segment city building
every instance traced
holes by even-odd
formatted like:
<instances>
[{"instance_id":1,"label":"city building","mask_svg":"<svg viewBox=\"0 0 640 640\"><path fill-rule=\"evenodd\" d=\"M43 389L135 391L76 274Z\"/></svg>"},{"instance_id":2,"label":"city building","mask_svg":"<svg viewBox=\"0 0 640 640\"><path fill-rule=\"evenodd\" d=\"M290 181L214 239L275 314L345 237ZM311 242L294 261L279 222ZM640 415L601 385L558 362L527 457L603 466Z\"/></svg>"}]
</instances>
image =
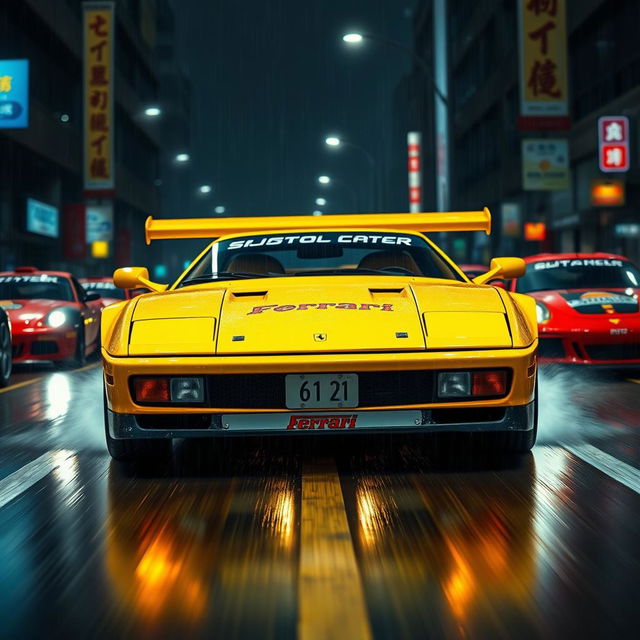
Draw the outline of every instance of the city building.
<instances>
[{"instance_id":1,"label":"city building","mask_svg":"<svg viewBox=\"0 0 640 640\"><path fill-rule=\"evenodd\" d=\"M638 111L640 107L640 40L632 32L640 20L640 4L634 0L567 0L568 85L571 125L568 131L522 131L517 127L520 108L518 18L518 4L512 0L448 0L448 40L451 207L455 209L474 209L486 205L492 210L496 232L490 241L476 233L458 240L450 249L459 260L482 261L497 253L522 255L544 251L612 251L626 254L636 260L640 259L640 227L637 220L640 203L640 167L637 130ZM557 190L525 190L523 186L522 139L567 139L569 152L569 188ZM598 153L598 117L626 115L630 122L630 171L608 175L600 171ZM420 0L416 9L414 24L414 48L424 60L432 60L433 0ZM618 206L596 206L591 202L594 182L613 178L624 181L625 203ZM424 91L425 105L422 127L425 154L435 147L433 135L433 92ZM522 231L526 222L546 225L545 240L525 241ZM434 163L425 158L424 198L435 189Z\"/></svg>"},{"instance_id":2,"label":"city building","mask_svg":"<svg viewBox=\"0 0 640 640\"><path fill-rule=\"evenodd\" d=\"M160 160L164 151L160 128L148 112L149 107L158 106L164 95L156 55L157 12L154 0L119 0L115 3L114 50L114 100L113 117L115 190L107 199L95 200L99 194L85 191L83 177L83 5L80 0L24 0L0 4L0 60L27 59L29 66L29 125L22 129L0 128L0 269L28 263L48 268L72 269L80 275L111 273L114 267L132 263L147 264L153 255L145 245L142 230L146 216L159 210ZM113 218L108 256L100 257L86 241L84 215L77 215L86 205L113 204ZM47 224L36 233L30 218L34 206L48 214Z\"/></svg>"}]
</instances>

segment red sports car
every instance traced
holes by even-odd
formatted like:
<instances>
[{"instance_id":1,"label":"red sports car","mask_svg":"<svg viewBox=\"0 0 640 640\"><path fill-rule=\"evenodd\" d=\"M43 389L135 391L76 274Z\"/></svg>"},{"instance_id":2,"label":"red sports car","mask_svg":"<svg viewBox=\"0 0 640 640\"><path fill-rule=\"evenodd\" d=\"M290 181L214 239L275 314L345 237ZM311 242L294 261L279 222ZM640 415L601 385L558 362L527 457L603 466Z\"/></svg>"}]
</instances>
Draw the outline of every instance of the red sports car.
<instances>
[{"instance_id":1,"label":"red sports car","mask_svg":"<svg viewBox=\"0 0 640 640\"><path fill-rule=\"evenodd\" d=\"M640 292L640 272L634 264L622 256L604 253L573 253L569 254L541 254L525 258L528 270L524 276L511 283L511 290L531 295L536 301L539 330L539 356L542 362L568 363L615 366L624 365L640 367L640 315L638 299Z\"/></svg>"},{"instance_id":2,"label":"red sports car","mask_svg":"<svg viewBox=\"0 0 640 640\"><path fill-rule=\"evenodd\" d=\"M10 272L0 272L0 304L8 314L12 326L13 362L53 361L78 366L84 364L87 355L98 349L100 335L100 321L102 305L99 294L93 292L87 293L76 279L70 273L51 271L41 271L33 267L19 267Z\"/></svg>"},{"instance_id":3,"label":"red sports car","mask_svg":"<svg viewBox=\"0 0 640 640\"><path fill-rule=\"evenodd\" d=\"M88 278L80 278L79 281L84 289L88 292L97 292L101 297L101 301L103 308L114 303L130 299L148 291L147 289L123 289L116 287L111 277L90 277Z\"/></svg>"}]
</instances>

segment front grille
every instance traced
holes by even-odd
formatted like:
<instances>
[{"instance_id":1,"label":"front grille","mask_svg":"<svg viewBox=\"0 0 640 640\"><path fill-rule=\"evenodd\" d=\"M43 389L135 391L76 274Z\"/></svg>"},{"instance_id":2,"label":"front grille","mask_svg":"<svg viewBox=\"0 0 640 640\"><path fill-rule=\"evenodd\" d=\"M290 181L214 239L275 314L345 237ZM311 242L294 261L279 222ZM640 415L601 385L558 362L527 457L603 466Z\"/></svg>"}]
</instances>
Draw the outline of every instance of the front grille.
<instances>
[{"instance_id":1,"label":"front grille","mask_svg":"<svg viewBox=\"0 0 640 640\"><path fill-rule=\"evenodd\" d=\"M37 341L31 344L31 355L47 355L54 354L58 352L58 344L54 341Z\"/></svg>"},{"instance_id":2,"label":"front grille","mask_svg":"<svg viewBox=\"0 0 640 640\"><path fill-rule=\"evenodd\" d=\"M595 360L633 360L640 359L640 343L635 343L600 345L583 345L583 348L590 359Z\"/></svg>"},{"instance_id":3,"label":"front grille","mask_svg":"<svg viewBox=\"0 0 640 640\"><path fill-rule=\"evenodd\" d=\"M231 374L208 376L209 396L209 406L214 407L257 409L286 409L285 388L285 374ZM434 377L435 371L399 371L397 372L358 372L359 398L359 407L422 404L435 401Z\"/></svg>"},{"instance_id":4,"label":"front grille","mask_svg":"<svg viewBox=\"0 0 640 640\"><path fill-rule=\"evenodd\" d=\"M565 352L562 339L558 338L539 338L538 356L544 358L565 358Z\"/></svg>"}]
</instances>

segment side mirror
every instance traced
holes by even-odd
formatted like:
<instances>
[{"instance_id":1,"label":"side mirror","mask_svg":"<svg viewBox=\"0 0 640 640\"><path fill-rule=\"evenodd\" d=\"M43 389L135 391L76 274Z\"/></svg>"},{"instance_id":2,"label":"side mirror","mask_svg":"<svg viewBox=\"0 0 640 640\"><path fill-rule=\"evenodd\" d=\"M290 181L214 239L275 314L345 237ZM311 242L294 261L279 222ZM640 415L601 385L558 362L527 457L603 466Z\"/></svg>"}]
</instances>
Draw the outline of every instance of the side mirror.
<instances>
[{"instance_id":1,"label":"side mirror","mask_svg":"<svg viewBox=\"0 0 640 640\"><path fill-rule=\"evenodd\" d=\"M483 284L495 278L510 279L518 278L525 274L526 270L526 264L523 259L515 257L499 257L491 260L489 271L473 279L474 284Z\"/></svg>"},{"instance_id":2,"label":"side mirror","mask_svg":"<svg viewBox=\"0 0 640 640\"><path fill-rule=\"evenodd\" d=\"M100 293L95 291L90 291L92 292L87 292L84 299L85 302L89 302L98 300L102 297Z\"/></svg>"},{"instance_id":3,"label":"side mirror","mask_svg":"<svg viewBox=\"0 0 640 640\"><path fill-rule=\"evenodd\" d=\"M141 267L127 267L118 269L114 272L113 279L115 285L120 288L125 289L133 289L143 287L156 292L161 292L167 289L168 285L157 283L150 281L147 268Z\"/></svg>"}]
</instances>

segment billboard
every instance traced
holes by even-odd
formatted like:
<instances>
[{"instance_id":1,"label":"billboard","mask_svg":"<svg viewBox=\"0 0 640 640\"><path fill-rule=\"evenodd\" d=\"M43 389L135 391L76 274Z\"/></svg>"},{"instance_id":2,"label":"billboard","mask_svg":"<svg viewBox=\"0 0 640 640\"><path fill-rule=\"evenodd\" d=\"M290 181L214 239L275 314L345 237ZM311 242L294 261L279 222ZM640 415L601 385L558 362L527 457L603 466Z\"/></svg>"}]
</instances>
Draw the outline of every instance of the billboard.
<instances>
[{"instance_id":1,"label":"billboard","mask_svg":"<svg viewBox=\"0 0 640 640\"><path fill-rule=\"evenodd\" d=\"M113 208L112 204L102 205L87 204L86 208L85 220L86 222L86 240L87 244L104 241L108 242L113 238Z\"/></svg>"},{"instance_id":2,"label":"billboard","mask_svg":"<svg viewBox=\"0 0 640 640\"><path fill-rule=\"evenodd\" d=\"M568 93L566 16L566 0L537 1L525 0L518 0L519 16L520 102L520 117L518 123L520 129L529 130L566 129L570 128Z\"/></svg>"},{"instance_id":3,"label":"billboard","mask_svg":"<svg viewBox=\"0 0 640 640\"><path fill-rule=\"evenodd\" d=\"M53 238L59 237L59 215L58 208L31 198L27 198L26 205L26 231Z\"/></svg>"},{"instance_id":4,"label":"billboard","mask_svg":"<svg viewBox=\"0 0 640 640\"><path fill-rule=\"evenodd\" d=\"M0 60L0 129L6 129L27 128L29 123L29 61L25 59Z\"/></svg>"},{"instance_id":5,"label":"billboard","mask_svg":"<svg viewBox=\"0 0 640 640\"><path fill-rule=\"evenodd\" d=\"M85 191L92 192L114 191L113 130L113 44L115 24L113 2L83 2L83 23L84 45L83 53L84 69L84 181ZM103 192L104 196L111 195Z\"/></svg>"},{"instance_id":6,"label":"billboard","mask_svg":"<svg viewBox=\"0 0 640 640\"><path fill-rule=\"evenodd\" d=\"M538 190L542 191L565 190L570 188L568 141L564 139L555 139L546 138L542 139L522 139L522 150L523 184L524 190Z\"/></svg>"}]
</instances>

